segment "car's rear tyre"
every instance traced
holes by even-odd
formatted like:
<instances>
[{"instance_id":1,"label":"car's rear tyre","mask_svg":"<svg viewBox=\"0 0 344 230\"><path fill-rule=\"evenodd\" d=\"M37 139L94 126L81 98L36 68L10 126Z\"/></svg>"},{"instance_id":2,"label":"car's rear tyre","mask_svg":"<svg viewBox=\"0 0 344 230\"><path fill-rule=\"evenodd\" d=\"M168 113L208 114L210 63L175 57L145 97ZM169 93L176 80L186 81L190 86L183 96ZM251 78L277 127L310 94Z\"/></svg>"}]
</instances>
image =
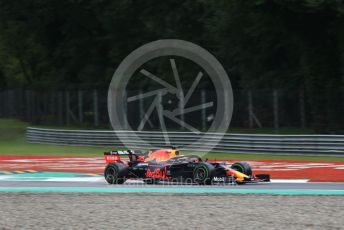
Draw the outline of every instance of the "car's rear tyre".
<instances>
[{"instance_id":1,"label":"car's rear tyre","mask_svg":"<svg viewBox=\"0 0 344 230\"><path fill-rule=\"evenodd\" d=\"M213 178L215 174L215 169L213 165L203 162L205 163L200 163L194 168L193 172L194 182L199 184L202 185L210 185L212 182Z\"/></svg>"},{"instance_id":2,"label":"car's rear tyre","mask_svg":"<svg viewBox=\"0 0 344 230\"><path fill-rule=\"evenodd\" d=\"M104 171L104 176L106 181L110 184L123 184L126 180L126 178L128 174L128 167L120 163L112 163L107 165Z\"/></svg>"}]
</instances>

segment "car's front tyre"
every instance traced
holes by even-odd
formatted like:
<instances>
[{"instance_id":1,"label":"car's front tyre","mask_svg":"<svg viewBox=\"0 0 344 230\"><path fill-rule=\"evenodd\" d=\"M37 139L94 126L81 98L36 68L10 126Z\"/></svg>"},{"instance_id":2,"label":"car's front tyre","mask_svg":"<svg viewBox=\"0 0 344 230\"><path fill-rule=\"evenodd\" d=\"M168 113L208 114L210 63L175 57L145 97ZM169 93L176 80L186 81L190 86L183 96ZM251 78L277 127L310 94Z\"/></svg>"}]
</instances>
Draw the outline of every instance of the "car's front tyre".
<instances>
[{"instance_id":1,"label":"car's front tyre","mask_svg":"<svg viewBox=\"0 0 344 230\"><path fill-rule=\"evenodd\" d=\"M236 162L231 165L231 168L248 176L252 176L252 169L250 165L246 162Z\"/></svg>"},{"instance_id":2,"label":"car's front tyre","mask_svg":"<svg viewBox=\"0 0 344 230\"><path fill-rule=\"evenodd\" d=\"M246 162L236 162L232 164L231 167L233 169L246 175L250 177L252 177L252 169L250 165ZM245 184L245 180L243 181L238 181L237 179L236 183L239 184Z\"/></svg>"}]
</instances>

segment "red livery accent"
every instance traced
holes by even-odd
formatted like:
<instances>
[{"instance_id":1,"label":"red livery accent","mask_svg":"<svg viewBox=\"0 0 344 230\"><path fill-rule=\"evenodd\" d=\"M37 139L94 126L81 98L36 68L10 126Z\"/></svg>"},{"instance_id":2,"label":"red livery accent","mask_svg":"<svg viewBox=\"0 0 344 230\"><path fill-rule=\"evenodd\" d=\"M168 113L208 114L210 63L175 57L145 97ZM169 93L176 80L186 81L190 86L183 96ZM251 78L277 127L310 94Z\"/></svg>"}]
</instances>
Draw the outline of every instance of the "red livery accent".
<instances>
[{"instance_id":1,"label":"red livery accent","mask_svg":"<svg viewBox=\"0 0 344 230\"><path fill-rule=\"evenodd\" d=\"M105 160L107 164L116 162L120 162L121 160L119 155L105 155Z\"/></svg>"},{"instance_id":2,"label":"red livery accent","mask_svg":"<svg viewBox=\"0 0 344 230\"><path fill-rule=\"evenodd\" d=\"M151 178L160 178L158 179L164 178L166 174L165 174L164 170L160 170L160 168L156 168L156 169L153 170L155 171L151 171L151 169L147 169L146 176L146 177Z\"/></svg>"},{"instance_id":3,"label":"red livery accent","mask_svg":"<svg viewBox=\"0 0 344 230\"><path fill-rule=\"evenodd\" d=\"M151 168L148 168L146 172L146 177L148 178L152 178L165 179L166 177L166 170L162 170L159 168L155 168L152 172Z\"/></svg>"},{"instance_id":4,"label":"red livery accent","mask_svg":"<svg viewBox=\"0 0 344 230\"><path fill-rule=\"evenodd\" d=\"M227 173L226 174L229 176L234 176L235 174L235 172L230 170L225 172Z\"/></svg>"}]
</instances>

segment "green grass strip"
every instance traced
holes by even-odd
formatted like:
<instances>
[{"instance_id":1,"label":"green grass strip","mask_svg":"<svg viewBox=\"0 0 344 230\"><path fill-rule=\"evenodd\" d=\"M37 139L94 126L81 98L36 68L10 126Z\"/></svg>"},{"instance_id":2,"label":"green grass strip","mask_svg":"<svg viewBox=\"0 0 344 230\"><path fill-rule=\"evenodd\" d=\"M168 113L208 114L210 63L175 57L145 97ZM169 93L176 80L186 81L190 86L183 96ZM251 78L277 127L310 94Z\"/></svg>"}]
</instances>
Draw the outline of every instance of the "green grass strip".
<instances>
[{"instance_id":1,"label":"green grass strip","mask_svg":"<svg viewBox=\"0 0 344 230\"><path fill-rule=\"evenodd\" d=\"M31 125L31 124L13 119L0 119L0 155L12 155L59 156L89 156L102 157L104 152L117 149L121 150L125 149L122 147L98 147L76 146L62 146L43 144L34 144L26 142L26 128ZM204 158L208 158L212 160L288 160L311 161L329 162L328 161L344 162L344 157L320 156L307 156L285 155L263 154L251 154L229 153L223 153L213 152L205 155ZM275 133L272 129L235 129L230 132L239 133ZM285 129L285 134L290 134L303 133L304 130L296 129ZM67 129L79 129L84 127L66 127L44 126L34 126L37 127ZM182 151L181 154L202 154L202 152L192 151Z\"/></svg>"}]
</instances>

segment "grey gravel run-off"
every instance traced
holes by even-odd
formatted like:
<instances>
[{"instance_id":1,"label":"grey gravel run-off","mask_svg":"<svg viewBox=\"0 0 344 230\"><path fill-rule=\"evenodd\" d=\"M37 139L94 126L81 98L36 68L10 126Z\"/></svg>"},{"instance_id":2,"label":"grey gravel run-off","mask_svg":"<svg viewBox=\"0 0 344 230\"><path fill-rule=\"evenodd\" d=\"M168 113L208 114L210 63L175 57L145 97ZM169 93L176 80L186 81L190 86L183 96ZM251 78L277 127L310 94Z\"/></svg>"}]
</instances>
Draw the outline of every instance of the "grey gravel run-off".
<instances>
[{"instance_id":1,"label":"grey gravel run-off","mask_svg":"<svg viewBox=\"0 0 344 230\"><path fill-rule=\"evenodd\" d=\"M344 229L344 200L342 196L287 196L253 195L169 195L146 194L142 195L134 194L94 194L70 193L66 194L50 193L41 193L37 194L27 193L2 193L0 197L0 229Z\"/></svg>"}]
</instances>

